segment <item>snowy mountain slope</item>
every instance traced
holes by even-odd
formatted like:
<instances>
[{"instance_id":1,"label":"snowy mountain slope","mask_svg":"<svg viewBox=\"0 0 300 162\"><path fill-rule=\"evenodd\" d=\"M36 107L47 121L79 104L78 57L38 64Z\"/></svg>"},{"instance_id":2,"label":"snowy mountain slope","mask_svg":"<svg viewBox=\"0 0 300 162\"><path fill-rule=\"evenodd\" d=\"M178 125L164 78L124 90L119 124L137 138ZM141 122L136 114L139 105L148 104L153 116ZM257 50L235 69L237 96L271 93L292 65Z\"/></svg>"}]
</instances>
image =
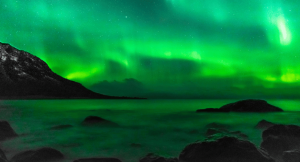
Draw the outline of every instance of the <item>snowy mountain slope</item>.
<instances>
[{"instance_id":1,"label":"snowy mountain slope","mask_svg":"<svg viewBox=\"0 0 300 162\"><path fill-rule=\"evenodd\" d=\"M87 89L80 84L76 82L65 79L58 75L53 72L44 61L33 55L24 51L19 50L15 48L8 44L0 43L0 98L4 99L41 98L115 98L108 96L102 95L91 91Z\"/></svg>"}]
</instances>

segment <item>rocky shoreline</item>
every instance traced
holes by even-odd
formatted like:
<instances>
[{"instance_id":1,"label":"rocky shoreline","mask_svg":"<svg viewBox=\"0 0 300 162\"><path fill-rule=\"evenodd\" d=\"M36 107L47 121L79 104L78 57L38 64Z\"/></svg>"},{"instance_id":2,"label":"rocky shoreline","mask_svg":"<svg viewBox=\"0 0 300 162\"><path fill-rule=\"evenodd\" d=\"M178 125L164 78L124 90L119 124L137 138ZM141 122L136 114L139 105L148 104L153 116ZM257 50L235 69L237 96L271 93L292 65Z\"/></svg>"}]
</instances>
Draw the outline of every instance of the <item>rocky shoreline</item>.
<instances>
[{"instance_id":1,"label":"rocky shoreline","mask_svg":"<svg viewBox=\"0 0 300 162\"><path fill-rule=\"evenodd\" d=\"M151 153L148 154L140 158L139 162L221 162L219 161L227 162L296 162L300 161L300 127L296 125L286 125L269 122L263 119L251 128L263 131L261 135L263 140L258 148L249 140L247 135L240 131L233 131L229 129L229 125L214 122L205 126L206 132L205 134L206 138L202 141L198 141L187 145L177 157L165 157ZM0 150L0 162L57 162L65 160L65 155L58 150L48 147L43 147L35 150L29 150L17 153L12 158L8 159L4 151ZM112 127L120 127L118 124L97 116L88 116L82 121L81 126ZM0 142L13 138L18 138L18 134L14 130L7 121L0 121ZM122 162L122 159L118 159L113 157L93 157L89 158L84 158L74 159L73 162ZM73 127L72 125L59 125L50 128L54 130L67 129ZM253 104L253 100L251 100L250 105ZM250 107L246 103L246 107ZM264 104L264 102L258 102ZM242 109L240 106L238 109Z\"/></svg>"}]
</instances>

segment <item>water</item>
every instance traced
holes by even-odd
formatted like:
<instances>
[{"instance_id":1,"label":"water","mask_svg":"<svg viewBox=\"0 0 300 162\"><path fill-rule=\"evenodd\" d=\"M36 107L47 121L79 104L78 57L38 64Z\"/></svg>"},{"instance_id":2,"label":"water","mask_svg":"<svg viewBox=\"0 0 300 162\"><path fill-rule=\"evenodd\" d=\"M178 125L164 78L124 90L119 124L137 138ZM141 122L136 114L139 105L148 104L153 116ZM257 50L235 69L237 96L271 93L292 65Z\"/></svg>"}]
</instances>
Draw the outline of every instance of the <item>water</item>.
<instances>
[{"instance_id":1,"label":"water","mask_svg":"<svg viewBox=\"0 0 300 162\"><path fill-rule=\"evenodd\" d=\"M195 110L210 107L219 107L223 105L235 101L233 100L45 100L31 101L22 100L20 101L0 101L0 119L9 121L14 130L21 136L1 143L1 147L6 153L9 158L21 151L43 147L52 147L62 152L66 157L65 161L71 161L75 159L89 157L115 157L120 159L124 162L136 162L148 153L156 153L168 157L174 157L178 156L185 146L198 140L203 140L206 129L204 128L208 123L215 122L229 124L232 131L240 130L249 136L249 140L259 146L261 139L261 131L252 128L262 119L277 123L300 125L300 113L297 111L300 104L300 101L294 100L284 100L268 101L269 103L282 108L287 112L279 113L196 113ZM80 125L84 118L91 115L99 116L108 120L118 123L121 127L87 127ZM49 128L63 124L70 124L74 127L61 130L50 130Z\"/></svg>"}]
</instances>

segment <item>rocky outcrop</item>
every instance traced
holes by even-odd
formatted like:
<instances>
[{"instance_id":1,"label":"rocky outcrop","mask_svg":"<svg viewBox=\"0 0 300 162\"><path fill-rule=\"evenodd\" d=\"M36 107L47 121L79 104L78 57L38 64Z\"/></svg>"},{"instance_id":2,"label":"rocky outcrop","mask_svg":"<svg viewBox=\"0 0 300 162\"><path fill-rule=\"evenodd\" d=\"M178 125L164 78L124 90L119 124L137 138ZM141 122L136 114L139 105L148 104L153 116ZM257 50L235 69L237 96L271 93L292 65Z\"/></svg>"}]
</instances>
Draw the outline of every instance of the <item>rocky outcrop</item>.
<instances>
[{"instance_id":1,"label":"rocky outcrop","mask_svg":"<svg viewBox=\"0 0 300 162\"><path fill-rule=\"evenodd\" d=\"M191 144L185 147L181 153L179 157L179 162L274 162L274 160L269 157L268 154L263 151L256 148L255 145L248 141L240 140L236 138L232 137L224 137L216 141L204 142L199 142Z\"/></svg>"},{"instance_id":2,"label":"rocky outcrop","mask_svg":"<svg viewBox=\"0 0 300 162\"><path fill-rule=\"evenodd\" d=\"M12 158L10 162L45 162L49 161L60 160L64 158L64 155L60 152L54 149L50 148L43 148L36 150L32 150L26 151L19 153Z\"/></svg>"},{"instance_id":3,"label":"rocky outcrop","mask_svg":"<svg viewBox=\"0 0 300 162\"><path fill-rule=\"evenodd\" d=\"M89 126L101 125L104 126L117 126L119 125L115 123L110 121L97 116L90 116L86 117L82 123L82 125Z\"/></svg>"},{"instance_id":4,"label":"rocky outcrop","mask_svg":"<svg viewBox=\"0 0 300 162\"><path fill-rule=\"evenodd\" d=\"M265 149L270 155L277 158L281 158L282 155L284 151L294 150L300 148L300 127L295 125L275 125L271 127L270 127L264 131L263 132L262 136L263 140L261 144L261 148Z\"/></svg>"},{"instance_id":5,"label":"rocky outcrop","mask_svg":"<svg viewBox=\"0 0 300 162\"><path fill-rule=\"evenodd\" d=\"M276 124L273 123L265 120L261 120L255 127L256 129L260 129L264 130Z\"/></svg>"},{"instance_id":6,"label":"rocky outcrop","mask_svg":"<svg viewBox=\"0 0 300 162\"><path fill-rule=\"evenodd\" d=\"M5 139L13 138L18 136L15 131L14 131L10 125L7 121L0 121L0 141L7 140Z\"/></svg>"},{"instance_id":7,"label":"rocky outcrop","mask_svg":"<svg viewBox=\"0 0 300 162\"><path fill-rule=\"evenodd\" d=\"M160 156L153 153L150 153L143 158L138 161L140 162L179 162L177 158L165 158Z\"/></svg>"},{"instance_id":8,"label":"rocky outcrop","mask_svg":"<svg viewBox=\"0 0 300 162\"><path fill-rule=\"evenodd\" d=\"M84 159L79 159L72 162L122 162L122 161L116 158L86 158Z\"/></svg>"},{"instance_id":9,"label":"rocky outcrop","mask_svg":"<svg viewBox=\"0 0 300 162\"><path fill-rule=\"evenodd\" d=\"M196 111L198 112L280 112L284 111L282 109L272 105L268 104L266 101L262 100L249 99L247 100L243 100L232 103L227 104L223 106L218 109L212 108L204 109L200 109Z\"/></svg>"}]
</instances>

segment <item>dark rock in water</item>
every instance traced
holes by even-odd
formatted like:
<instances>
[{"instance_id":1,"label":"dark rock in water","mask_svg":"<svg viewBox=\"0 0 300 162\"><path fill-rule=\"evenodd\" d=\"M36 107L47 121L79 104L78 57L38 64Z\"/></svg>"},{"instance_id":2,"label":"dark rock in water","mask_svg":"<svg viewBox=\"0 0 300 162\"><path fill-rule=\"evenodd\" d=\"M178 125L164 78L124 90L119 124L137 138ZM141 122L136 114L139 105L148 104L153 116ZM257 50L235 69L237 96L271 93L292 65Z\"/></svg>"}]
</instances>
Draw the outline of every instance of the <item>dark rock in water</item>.
<instances>
[{"instance_id":1,"label":"dark rock in water","mask_svg":"<svg viewBox=\"0 0 300 162\"><path fill-rule=\"evenodd\" d=\"M138 161L140 162L179 162L177 158L165 158L155 154L151 153L148 154L143 158Z\"/></svg>"},{"instance_id":2,"label":"dark rock in water","mask_svg":"<svg viewBox=\"0 0 300 162\"><path fill-rule=\"evenodd\" d=\"M262 100L248 99L250 100L243 100L232 103L227 104L221 107L220 108L221 111L232 112L282 112L283 110L275 106L268 104L266 101Z\"/></svg>"},{"instance_id":3,"label":"dark rock in water","mask_svg":"<svg viewBox=\"0 0 300 162\"><path fill-rule=\"evenodd\" d=\"M261 144L261 148L265 149L272 156L278 158L280 158L284 151L294 150L295 149L299 149L300 147L300 127L295 125L275 125L271 127L270 127L264 131L263 132L262 134L263 140Z\"/></svg>"},{"instance_id":4,"label":"dark rock in water","mask_svg":"<svg viewBox=\"0 0 300 162\"><path fill-rule=\"evenodd\" d=\"M276 124L273 123L265 120L261 120L255 127L257 129L266 129Z\"/></svg>"},{"instance_id":5,"label":"dark rock in water","mask_svg":"<svg viewBox=\"0 0 300 162\"><path fill-rule=\"evenodd\" d=\"M292 150L290 151L284 151L282 157L283 161L286 162L300 162L300 150Z\"/></svg>"},{"instance_id":6,"label":"dark rock in water","mask_svg":"<svg viewBox=\"0 0 300 162\"><path fill-rule=\"evenodd\" d=\"M226 112L224 111L219 110L221 109L215 108L207 108L205 109L199 109L195 111L198 112Z\"/></svg>"},{"instance_id":7,"label":"dark rock in water","mask_svg":"<svg viewBox=\"0 0 300 162\"><path fill-rule=\"evenodd\" d=\"M13 138L18 136L15 131L14 131L10 125L7 121L0 121L0 141L7 140L5 139Z\"/></svg>"},{"instance_id":8,"label":"dark rock in water","mask_svg":"<svg viewBox=\"0 0 300 162\"><path fill-rule=\"evenodd\" d=\"M122 162L122 161L116 158L87 158L85 159L80 159L73 161L76 162Z\"/></svg>"},{"instance_id":9,"label":"dark rock in water","mask_svg":"<svg viewBox=\"0 0 300 162\"><path fill-rule=\"evenodd\" d=\"M236 138L232 137L225 137L216 141L206 142L200 142L191 144L185 147L179 156L179 161L182 162L274 162L274 160L268 156L268 154L263 151L256 148L255 145L248 141L240 140Z\"/></svg>"},{"instance_id":10,"label":"dark rock in water","mask_svg":"<svg viewBox=\"0 0 300 162\"><path fill-rule=\"evenodd\" d=\"M50 148L43 148L36 150L32 150L26 151L19 153L12 158L10 162L45 162L57 160L60 160L64 158L64 155L60 152L54 149Z\"/></svg>"},{"instance_id":11,"label":"dark rock in water","mask_svg":"<svg viewBox=\"0 0 300 162\"><path fill-rule=\"evenodd\" d=\"M74 126L68 124L66 125L60 125L49 128L52 130L59 130L71 128Z\"/></svg>"},{"instance_id":12,"label":"dark rock in water","mask_svg":"<svg viewBox=\"0 0 300 162\"><path fill-rule=\"evenodd\" d=\"M220 129L210 128L208 129L207 130L206 135L206 139L204 140L208 141L212 141L212 140L214 141L221 138L226 137L234 137L240 139L244 139L244 140L248 139L248 136L244 134L240 131L237 131L231 132L225 129Z\"/></svg>"},{"instance_id":13,"label":"dark rock in water","mask_svg":"<svg viewBox=\"0 0 300 162\"><path fill-rule=\"evenodd\" d=\"M119 125L115 123L110 121L97 116L89 116L87 117L86 117L82 123L84 125L100 125L113 126L117 126Z\"/></svg>"},{"instance_id":14,"label":"dark rock in water","mask_svg":"<svg viewBox=\"0 0 300 162\"><path fill-rule=\"evenodd\" d=\"M7 158L4 152L0 149L0 162L8 162Z\"/></svg>"},{"instance_id":15,"label":"dark rock in water","mask_svg":"<svg viewBox=\"0 0 300 162\"><path fill-rule=\"evenodd\" d=\"M212 123L210 123L205 126L205 128L215 128L222 129L226 129L230 128L230 125L223 124L214 122Z\"/></svg>"},{"instance_id":16,"label":"dark rock in water","mask_svg":"<svg viewBox=\"0 0 300 162\"><path fill-rule=\"evenodd\" d=\"M282 112L283 110L275 106L268 104L266 101L262 100L249 99L247 100L243 100L232 103L227 104L223 106L218 109L214 108L200 109L196 111L198 112Z\"/></svg>"},{"instance_id":17,"label":"dark rock in water","mask_svg":"<svg viewBox=\"0 0 300 162\"><path fill-rule=\"evenodd\" d=\"M262 135L264 141L267 137L272 136L287 136L291 137L300 138L300 127L296 125L287 125L277 124L265 130Z\"/></svg>"}]
</instances>

